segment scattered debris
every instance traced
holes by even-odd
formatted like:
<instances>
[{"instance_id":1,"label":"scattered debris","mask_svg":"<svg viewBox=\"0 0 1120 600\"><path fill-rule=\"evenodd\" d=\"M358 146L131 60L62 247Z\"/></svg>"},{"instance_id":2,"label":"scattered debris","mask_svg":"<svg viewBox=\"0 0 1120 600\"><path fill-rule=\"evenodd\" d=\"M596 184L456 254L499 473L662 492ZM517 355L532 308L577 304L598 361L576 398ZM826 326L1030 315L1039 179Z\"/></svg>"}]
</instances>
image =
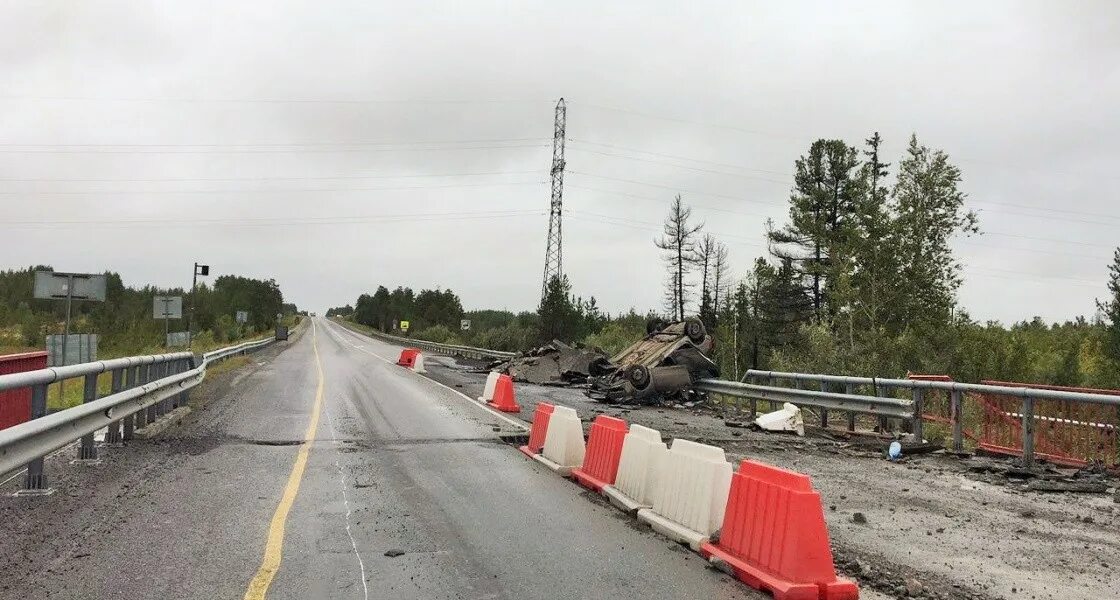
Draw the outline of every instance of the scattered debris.
<instances>
[{"instance_id":1,"label":"scattered debris","mask_svg":"<svg viewBox=\"0 0 1120 600\"><path fill-rule=\"evenodd\" d=\"M793 432L800 436L805 436L804 422L800 408L790 403L784 403L783 407L779 410L764 414L757 417L754 423L759 429L771 432Z\"/></svg>"},{"instance_id":2,"label":"scattered debris","mask_svg":"<svg viewBox=\"0 0 1120 600\"><path fill-rule=\"evenodd\" d=\"M405 554L406 552L404 550L396 549L390 549L384 553L384 556L389 557L397 557Z\"/></svg>"},{"instance_id":3,"label":"scattered debris","mask_svg":"<svg viewBox=\"0 0 1120 600\"><path fill-rule=\"evenodd\" d=\"M683 403L689 398L692 383L699 379L719 376L718 366L707 356L714 345L702 322L697 319L668 323L660 319L653 319L647 325L647 335L613 357L594 360L589 364L590 386L586 393L591 399L614 404L637 403L655 405L667 399L675 399Z\"/></svg>"},{"instance_id":4,"label":"scattered debris","mask_svg":"<svg viewBox=\"0 0 1120 600\"><path fill-rule=\"evenodd\" d=\"M1107 484L1100 482L1083 482L1043 479L1036 479L1029 482L1026 486L1028 490L1042 492L1104 493L1107 493Z\"/></svg>"},{"instance_id":5,"label":"scattered debris","mask_svg":"<svg viewBox=\"0 0 1120 600\"><path fill-rule=\"evenodd\" d=\"M902 455L902 446L900 442L894 441L889 445L887 453L889 460L894 461L898 460Z\"/></svg>"},{"instance_id":6,"label":"scattered debris","mask_svg":"<svg viewBox=\"0 0 1120 600\"><path fill-rule=\"evenodd\" d=\"M861 512L854 512L851 518L851 521L856 524L864 525L868 523L866 516Z\"/></svg>"},{"instance_id":7,"label":"scattered debris","mask_svg":"<svg viewBox=\"0 0 1120 600\"><path fill-rule=\"evenodd\" d=\"M501 361L491 364L489 368L510 375L515 381L546 385L568 385L585 383L589 376L590 364L598 359L606 360L605 354L598 350L571 346L558 340L552 342L506 361Z\"/></svg>"}]
</instances>

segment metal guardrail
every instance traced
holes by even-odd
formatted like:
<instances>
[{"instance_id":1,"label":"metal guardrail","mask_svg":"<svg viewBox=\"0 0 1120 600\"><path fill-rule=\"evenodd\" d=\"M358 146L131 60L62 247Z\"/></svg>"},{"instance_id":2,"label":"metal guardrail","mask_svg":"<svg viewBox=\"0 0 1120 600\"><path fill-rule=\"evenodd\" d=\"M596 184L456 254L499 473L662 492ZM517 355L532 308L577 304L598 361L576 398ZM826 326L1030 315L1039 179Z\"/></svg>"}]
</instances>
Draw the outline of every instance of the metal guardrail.
<instances>
[{"instance_id":1,"label":"metal guardrail","mask_svg":"<svg viewBox=\"0 0 1120 600\"><path fill-rule=\"evenodd\" d=\"M352 331L365 334L372 337L411 347L415 347L440 354L460 356L482 360L486 358L509 359L519 355L515 352L508 352L460 345L446 344L392 335L375 330L368 332L352 328L348 328ZM345 326L346 322L338 321Z\"/></svg>"},{"instance_id":2,"label":"metal guardrail","mask_svg":"<svg viewBox=\"0 0 1120 600\"><path fill-rule=\"evenodd\" d=\"M693 387L698 390L730 397L763 400L773 403L790 403L801 406L812 406L830 410L834 410L893 418L907 419L913 416L913 402L892 398L765 386L725 380L705 379L697 382Z\"/></svg>"},{"instance_id":3,"label":"metal guardrail","mask_svg":"<svg viewBox=\"0 0 1120 600\"><path fill-rule=\"evenodd\" d=\"M27 466L24 494L51 493L43 469L44 456L80 439L78 460L93 462L99 460L93 433L107 427L106 443L112 444L133 439L134 432L174 409L186 405L188 391L204 379L207 366L231 356L250 352L272 343L273 337L229 347L196 356L188 352L130 357L43 369L0 376L0 391L27 388L32 390L32 413L29 421L0 430L0 475ZM49 384L80 377L84 380L83 404L48 415L46 411L47 388ZM98 398L98 375L111 372L111 389L109 394Z\"/></svg>"}]
</instances>

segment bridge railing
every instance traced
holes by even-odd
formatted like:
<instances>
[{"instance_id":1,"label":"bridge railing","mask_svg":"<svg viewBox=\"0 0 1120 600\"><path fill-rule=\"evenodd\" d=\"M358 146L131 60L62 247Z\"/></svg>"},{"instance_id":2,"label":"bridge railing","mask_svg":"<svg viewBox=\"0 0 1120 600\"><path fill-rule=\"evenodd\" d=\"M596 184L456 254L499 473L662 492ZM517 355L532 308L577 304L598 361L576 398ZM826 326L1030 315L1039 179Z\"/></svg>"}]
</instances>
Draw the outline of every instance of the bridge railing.
<instances>
[{"instance_id":1,"label":"bridge railing","mask_svg":"<svg viewBox=\"0 0 1120 600\"><path fill-rule=\"evenodd\" d=\"M31 420L0 430L0 474L12 472L26 465L27 470L23 494L50 493L43 467L46 455L79 440L78 461L98 461L98 453L93 433L107 427L105 442L111 444L131 440L136 430L154 422L166 413L186 404L188 391L204 379L207 366L232 356L252 352L273 342L273 337L223 348L198 356L185 352L130 357L48 368L0 376L0 392L31 388ZM47 415L47 389L50 384L77 378L83 379L83 403L77 406ZM99 376L109 372L111 381L109 394L99 396Z\"/></svg>"}]
</instances>

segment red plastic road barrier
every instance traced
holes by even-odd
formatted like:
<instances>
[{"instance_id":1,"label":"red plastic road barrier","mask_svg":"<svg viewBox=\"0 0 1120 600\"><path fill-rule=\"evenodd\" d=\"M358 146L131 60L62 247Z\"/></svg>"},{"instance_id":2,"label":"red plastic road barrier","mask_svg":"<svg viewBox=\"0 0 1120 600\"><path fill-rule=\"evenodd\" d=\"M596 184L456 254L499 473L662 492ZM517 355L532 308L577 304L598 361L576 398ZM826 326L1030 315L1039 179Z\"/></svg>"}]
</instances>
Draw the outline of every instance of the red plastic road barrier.
<instances>
[{"instance_id":1,"label":"red plastic road barrier","mask_svg":"<svg viewBox=\"0 0 1120 600\"><path fill-rule=\"evenodd\" d=\"M396 365L412 368L414 364L416 357L420 352L420 350L415 348L403 348Z\"/></svg>"},{"instance_id":2,"label":"red plastic road barrier","mask_svg":"<svg viewBox=\"0 0 1120 600\"><path fill-rule=\"evenodd\" d=\"M31 414L31 388L26 388L0 392L0 430L30 420ZM47 368L47 352L30 352L18 354L0 356L0 375L37 370Z\"/></svg>"},{"instance_id":3,"label":"red plastic road barrier","mask_svg":"<svg viewBox=\"0 0 1120 600\"><path fill-rule=\"evenodd\" d=\"M582 466L573 470L572 475L580 484L600 493L605 485L614 485L619 466L624 438L628 431L628 424L623 420L605 415L598 415L591 426L584 460Z\"/></svg>"},{"instance_id":4,"label":"red plastic road barrier","mask_svg":"<svg viewBox=\"0 0 1120 600\"><path fill-rule=\"evenodd\" d=\"M530 457L541 452L544 445L550 419L554 409L554 405L546 403L537 403L530 430L529 439L527 444L520 447L520 451Z\"/></svg>"},{"instance_id":5,"label":"red plastic road barrier","mask_svg":"<svg viewBox=\"0 0 1120 600\"><path fill-rule=\"evenodd\" d=\"M495 389L493 400L487 403L490 406L503 412L510 412L515 413L521 410L520 406L516 403L512 379L509 375L504 374L499 376Z\"/></svg>"},{"instance_id":6,"label":"red plastic road barrier","mask_svg":"<svg viewBox=\"0 0 1120 600\"><path fill-rule=\"evenodd\" d=\"M700 553L706 558L717 557L730 566L738 579L755 588L769 592L776 600L858 600L859 590L855 583L836 576L819 493L813 490L809 476L745 459L733 476L724 519L718 543L704 543Z\"/></svg>"}]
</instances>

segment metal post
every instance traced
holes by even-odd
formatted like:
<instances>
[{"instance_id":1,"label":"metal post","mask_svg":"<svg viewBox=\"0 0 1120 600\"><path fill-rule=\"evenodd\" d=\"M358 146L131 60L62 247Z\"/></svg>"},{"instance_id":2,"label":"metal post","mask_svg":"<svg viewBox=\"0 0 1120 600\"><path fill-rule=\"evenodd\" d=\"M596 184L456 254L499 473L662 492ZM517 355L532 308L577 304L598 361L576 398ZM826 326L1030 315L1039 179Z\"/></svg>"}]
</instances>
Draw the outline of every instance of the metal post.
<instances>
[{"instance_id":1,"label":"metal post","mask_svg":"<svg viewBox=\"0 0 1120 600\"><path fill-rule=\"evenodd\" d=\"M188 403L188 391L185 389L177 395L175 404L176 408L186 406ZM191 369L191 365L188 359L180 359L177 364L178 364L177 373L183 373Z\"/></svg>"},{"instance_id":2,"label":"metal post","mask_svg":"<svg viewBox=\"0 0 1120 600\"><path fill-rule=\"evenodd\" d=\"M68 361L67 354L68 344L68 340L70 332L71 312L72 305L73 275L67 276L67 286L66 309L64 325L64 335L62 345L61 362L61 366L65 366ZM64 401L64 380L60 378L58 387L59 391L59 397L60 403Z\"/></svg>"},{"instance_id":3,"label":"metal post","mask_svg":"<svg viewBox=\"0 0 1120 600\"><path fill-rule=\"evenodd\" d=\"M44 472L44 458L40 457L28 462L24 488L24 493L33 494L48 494L52 491L49 487L47 478ZM47 384L40 384L32 387L31 420L46 416Z\"/></svg>"},{"instance_id":4,"label":"metal post","mask_svg":"<svg viewBox=\"0 0 1120 600\"><path fill-rule=\"evenodd\" d=\"M139 411L132 415L126 416L123 420L123 433L122 437L123 441L132 441L137 418L144 411ZM129 367L125 369L125 389L131 389L137 385L139 367Z\"/></svg>"},{"instance_id":5,"label":"metal post","mask_svg":"<svg viewBox=\"0 0 1120 600\"><path fill-rule=\"evenodd\" d=\"M152 364L145 364L143 367L144 376L142 381L146 384L154 380L155 373L153 369L154 368ZM154 423L158 417L157 407L154 404L147 407L146 422L148 424Z\"/></svg>"},{"instance_id":6,"label":"metal post","mask_svg":"<svg viewBox=\"0 0 1120 600\"><path fill-rule=\"evenodd\" d=\"M888 433L890 430L890 422L886 416L879 416L878 419L879 429L880 433ZM874 384L876 396L881 397L888 397L887 386L877 384Z\"/></svg>"},{"instance_id":7,"label":"metal post","mask_svg":"<svg viewBox=\"0 0 1120 600\"><path fill-rule=\"evenodd\" d=\"M198 263L195 262L192 271L192 284L190 304L190 309L188 321L188 350L191 349L193 340L193 320L195 311L197 278L198 274Z\"/></svg>"},{"instance_id":8,"label":"metal post","mask_svg":"<svg viewBox=\"0 0 1120 600\"><path fill-rule=\"evenodd\" d=\"M952 450L958 453L963 452L963 424L962 422L963 408L962 404L963 396L962 392L958 390L954 390L950 392L952 436Z\"/></svg>"},{"instance_id":9,"label":"metal post","mask_svg":"<svg viewBox=\"0 0 1120 600\"><path fill-rule=\"evenodd\" d=\"M117 420L109 424L105 439L105 444L119 444L121 441L121 421ZM115 394L123 390L123 369L118 369L111 370L111 393Z\"/></svg>"},{"instance_id":10,"label":"metal post","mask_svg":"<svg viewBox=\"0 0 1120 600\"><path fill-rule=\"evenodd\" d=\"M820 410L820 421L822 429L828 429L828 413L827 409L822 407ZM829 386L823 378L820 382L819 388L821 392L829 392Z\"/></svg>"},{"instance_id":11,"label":"metal post","mask_svg":"<svg viewBox=\"0 0 1120 600\"><path fill-rule=\"evenodd\" d=\"M913 406L912 427L912 432L916 443L922 443L924 440L923 419L924 389L916 387L912 391Z\"/></svg>"},{"instance_id":12,"label":"metal post","mask_svg":"<svg viewBox=\"0 0 1120 600\"><path fill-rule=\"evenodd\" d=\"M1022 437L1023 459L1024 466L1031 467L1034 463L1034 398L1029 396L1022 397Z\"/></svg>"},{"instance_id":13,"label":"metal post","mask_svg":"<svg viewBox=\"0 0 1120 600\"><path fill-rule=\"evenodd\" d=\"M79 461L88 461L92 462L98 460L97 450L94 439L94 435L91 433L81 437L78 458ZM84 377L84 390L83 403L90 403L97 399L98 373L92 373Z\"/></svg>"},{"instance_id":14,"label":"metal post","mask_svg":"<svg viewBox=\"0 0 1120 600\"><path fill-rule=\"evenodd\" d=\"M847 430L850 432L855 432L857 415L854 411L849 411L847 415ZM845 383L845 394L849 395L853 395L854 391L854 384L850 383Z\"/></svg>"}]
</instances>

